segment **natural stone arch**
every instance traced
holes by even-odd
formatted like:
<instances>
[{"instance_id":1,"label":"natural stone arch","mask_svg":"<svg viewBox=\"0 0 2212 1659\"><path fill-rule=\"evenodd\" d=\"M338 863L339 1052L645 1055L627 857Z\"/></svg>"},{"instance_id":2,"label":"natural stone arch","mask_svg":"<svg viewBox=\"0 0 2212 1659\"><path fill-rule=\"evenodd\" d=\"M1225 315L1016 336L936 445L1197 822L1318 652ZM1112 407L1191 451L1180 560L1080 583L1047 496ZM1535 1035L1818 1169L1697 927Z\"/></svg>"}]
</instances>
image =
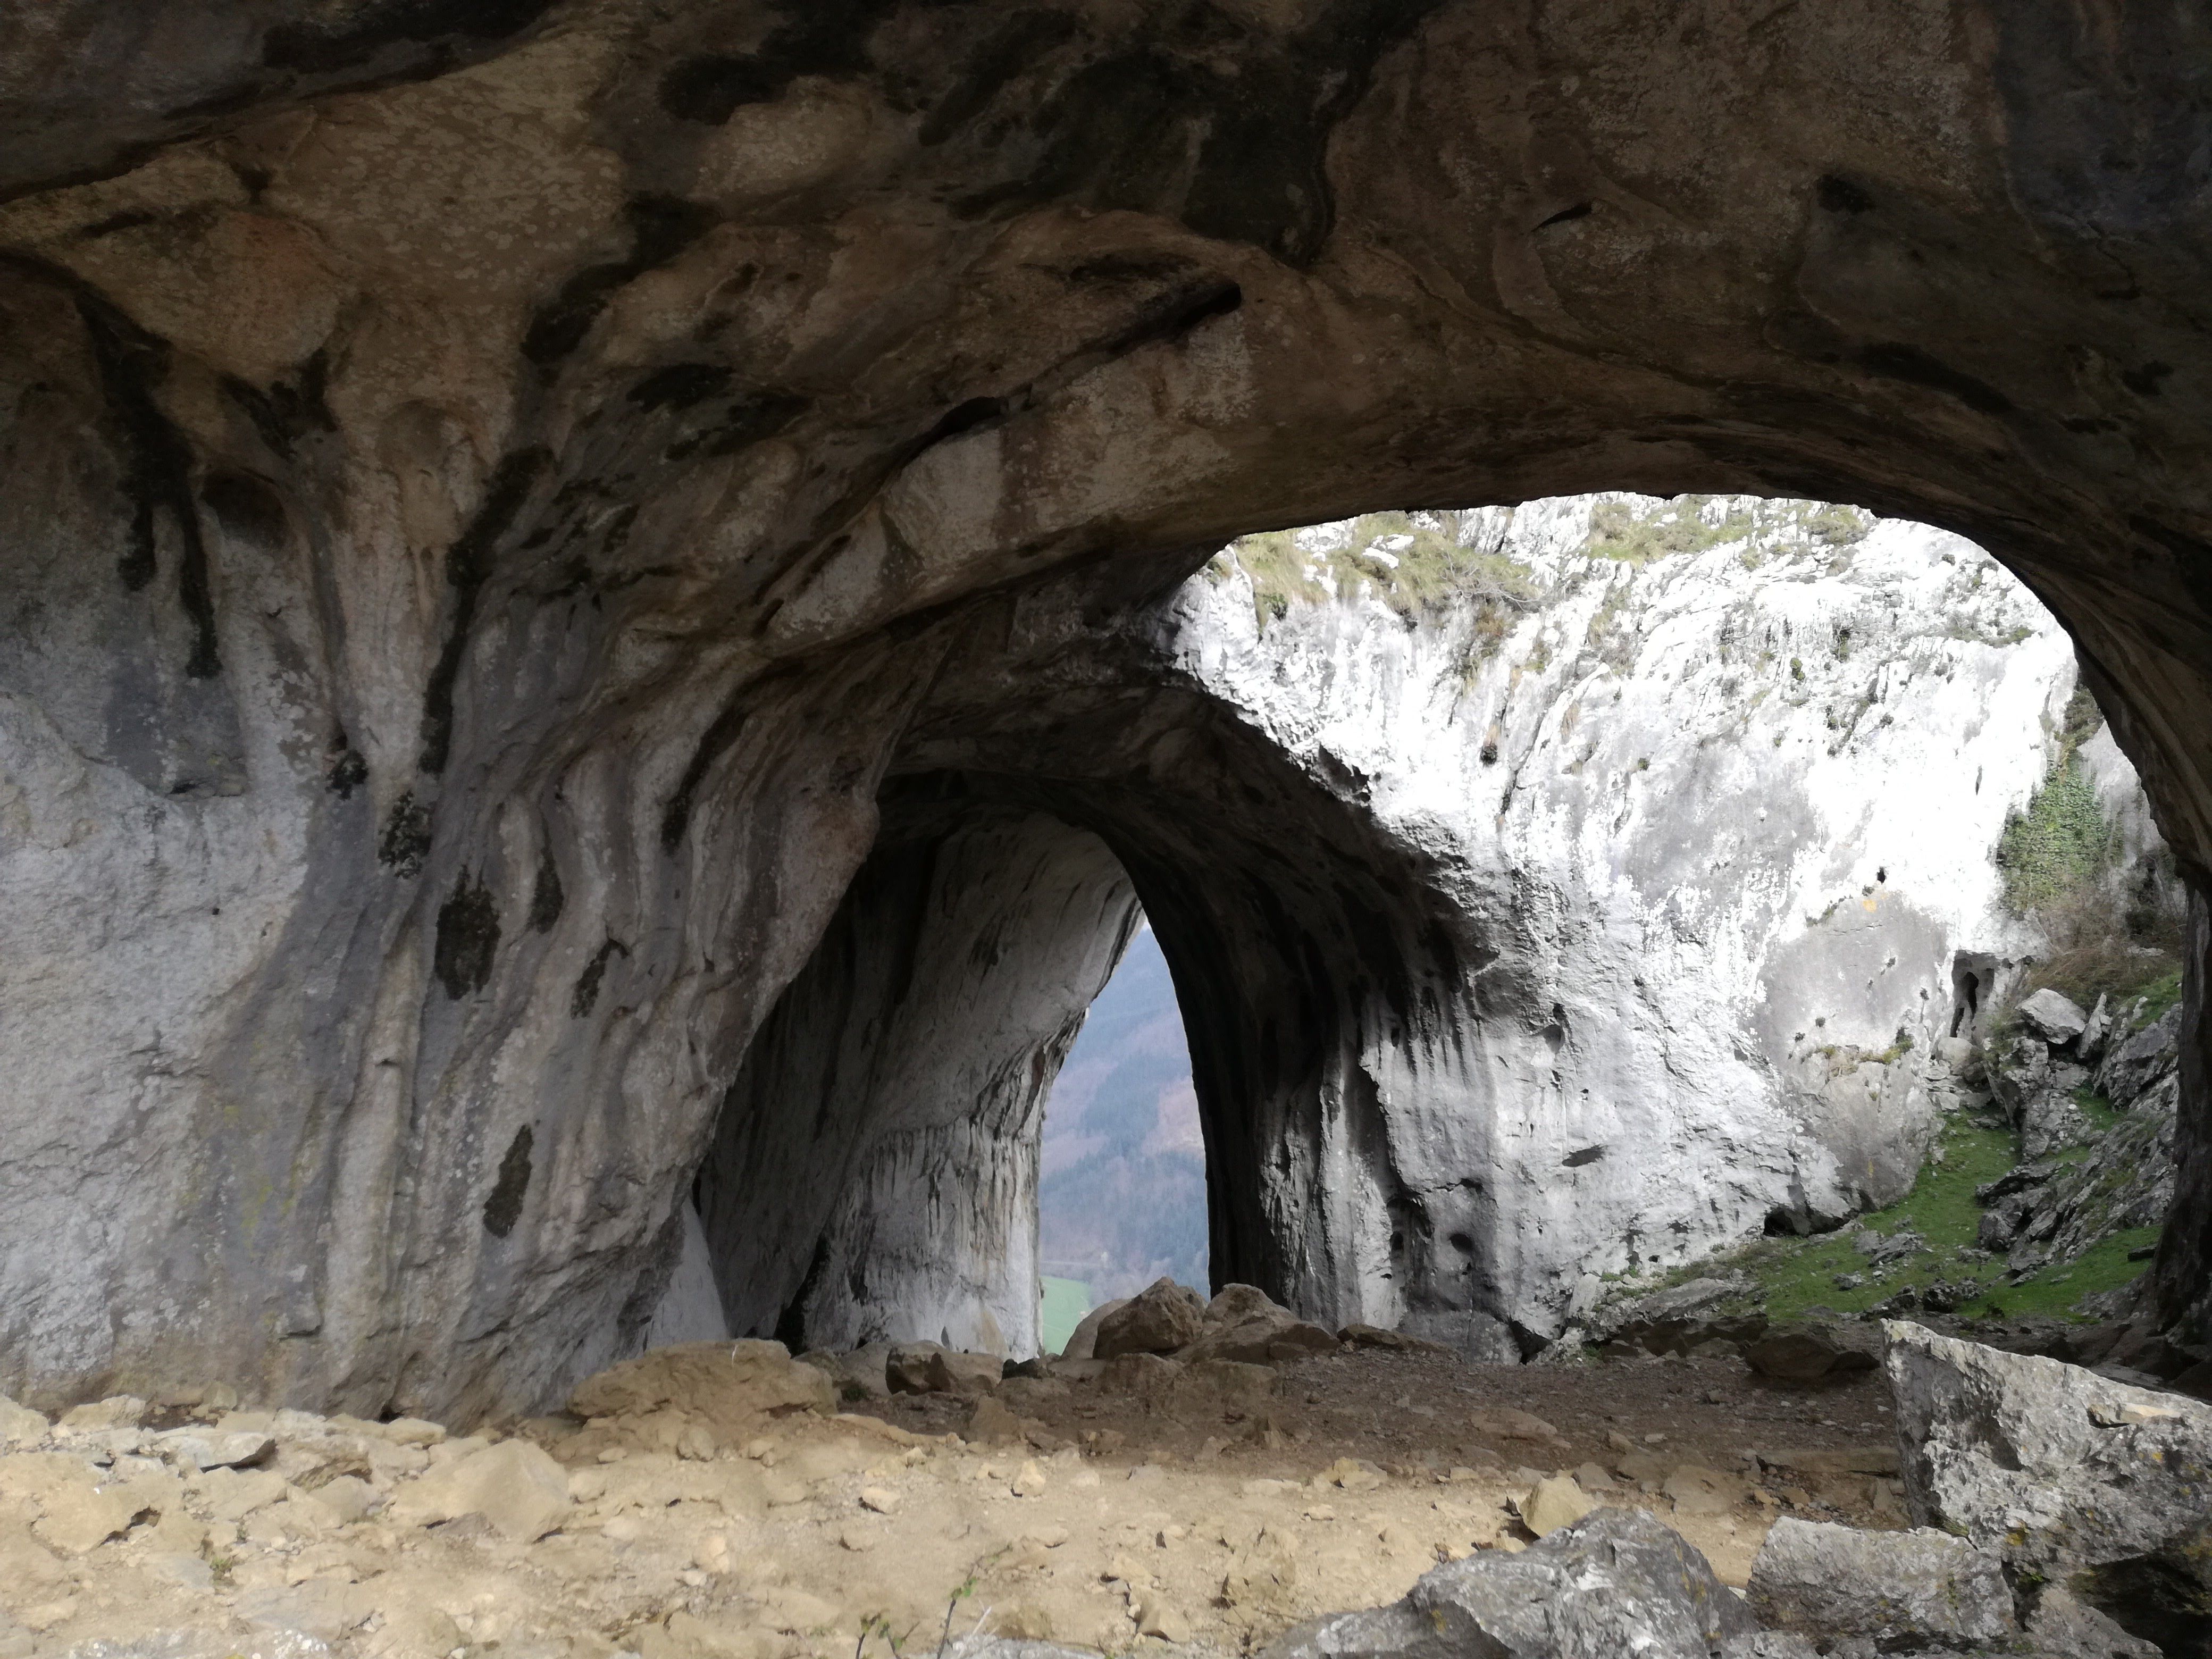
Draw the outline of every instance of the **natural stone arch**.
<instances>
[{"instance_id":1,"label":"natural stone arch","mask_svg":"<svg viewBox=\"0 0 2212 1659\"><path fill-rule=\"evenodd\" d=\"M8 1386L45 1398L230 1373L271 1396L453 1413L535 1404L611 1353L663 1269L660 1241L719 1097L866 854L901 725L1010 586L1097 558L1099 604L1139 599L1231 532L1385 505L1475 503L1595 488L1741 489L1841 499L1959 529L2005 559L2071 628L2192 883L2212 872L2203 188L2204 25L2174 11L2091 22L2072 6L1911 0L1817 13L1720 3L1692 19L1574 3L1229 6L1098 19L1073 8L502 6L465 21L396 2L335 11L240 3L156 9L120 37L83 7L10 27L12 158L5 305L9 952ZM2204 1344L2212 1170L2202 1024L2191 1016L2182 1194L2156 1271L2166 1316Z\"/></svg>"}]
</instances>

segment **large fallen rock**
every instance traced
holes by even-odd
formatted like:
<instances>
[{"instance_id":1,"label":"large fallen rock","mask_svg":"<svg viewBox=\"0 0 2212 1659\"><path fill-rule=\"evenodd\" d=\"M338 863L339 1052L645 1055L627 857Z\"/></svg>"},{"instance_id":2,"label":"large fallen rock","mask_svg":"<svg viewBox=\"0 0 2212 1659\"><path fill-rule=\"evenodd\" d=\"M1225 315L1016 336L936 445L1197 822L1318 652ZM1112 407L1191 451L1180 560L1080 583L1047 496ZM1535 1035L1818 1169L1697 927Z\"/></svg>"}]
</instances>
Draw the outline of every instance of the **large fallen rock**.
<instances>
[{"instance_id":1,"label":"large fallen rock","mask_svg":"<svg viewBox=\"0 0 2212 1659\"><path fill-rule=\"evenodd\" d=\"M2163 1643L2212 1637L2212 1406L2178 1395L2125 1385L2075 1366L1945 1338L1900 1321L1887 1325L1886 1364L1893 1390L1908 1507L1916 1523L1943 1528L1997 1555L2018 1579L2057 1584L2134 1633Z\"/></svg>"},{"instance_id":2,"label":"large fallen rock","mask_svg":"<svg viewBox=\"0 0 2212 1659\"><path fill-rule=\"evenodd\" d=\"M1644 1511L1607 1509L1559 1529L1517 1555L1487 1551L1431 1570L1397 1603L1369 1611L1328 1615L1295 1627L1267 1650L1271 1659L1331 1659L1356 1655L1382 1659L1581 1659L1632 1654L1638 1659L1707 1659L1725 1643L1755 1637L1756 1624L1741 1601L1721 1585L1699 1551Z\"/></svg>"},{"instance_id":3,"label":"large fallen rock","mask_svg":"<svg viewBox=\"0 0 2212 1659\"><path fill-rule=\"evenodd\" d=\"M1252 1285L1234 1285L1224 1287L1203 1310L1199 1335L1174 1356L1191 1364L1215 1359L1251 1364L1273 1364L1339 1350L1338 1338L1322 1328L1304 1321Z\"/></svg>"},{"instance_id":4,"label":"large fallen rock","mask_svg":"<svg viewBox=\"0 0 2212 1659\"><path fill-rule=\"evenodd\" d=\"M884 1364L888 1387L893 1394L949 1393L971 1398L994 1390L1004 1375L1004 1361L997 1355L948 1349L936 1343L919 1342L893 1346Z\"/></svg>"},{"instance_id":5,"label":"large fallen rock","mask_svg":"<svg viewBox=\"0 0 2212 1659\"><path fill-rule=\"evenodd\" d=\"M1816 1382L1876 1368L1879 1338L1872 1329L1836 1322L1810 1321L1775 1327L1742 1347L1742 1357L1752 1370L1776 1379L1796 1382Z\"/></svg>"},{"instance_id":6,"label":"large fallen rock","mask_svg":"<svg viewBox=\"0 0 2212 1659\"><path fill-rule=\"evenodd\" d=\"M1108 1360L1130 1353L1170 1354L1194 1342L1204 1330L1206 1306L1194 1291L1164 1276L1098 1324L1093 1357Z\"/></svg>"},{"instance_id":7,"label":"large fallen rock","mask_svg":"<svg viewBox=\"0 0 2212 1659\"><path fill-rule=\"evenodd\" d=\"M2047 1043L2059 1046L2081 1036L2088 1024L2088 1016L2078 1006L2057 991L2045 987L2023 1000L2016 1010L2021 1021Z\"/></svg>"},{"instance_id":8,"label":"large fallen rock","mask_svg":"<svg viewBox=\"0 0 2212 1659\"><path fill-rule=\"evenodd\" d=\"M1747 1274L1730 1273L1697 1279L1644 1296L1610 1304L1594 1310L1584 1325L1589 1340L1653 1353L1687 1353L1710 1342L1740 1344L1759 1339L1768 1328L1764 1313L1730 1310L1757 1292Z\"/></svg>"},{"instance_id":9,"label":"large fallen rock","mask_svg":"<svg viewBox=\"0 0 2212 1659\"><path fill-rule=\"evenodd\" d=\"M798 1356L799 1363L811 1365L828 1375L842 1399L887 1399L890 1393L886 1368L892 1344L878 1341L844 1353L815 1350Z\"/></svg>"},{"instance_id":10,"label":"large fallen rock","mask_svg":"<svg viewBox=\"0 0 2212 1659\"><path fill-rule=\"evenodd\" d=\"M738 1435L758 1415L804 1410L829 1414L837 1410L837 1388L823 1370L793 1360L781 1342L744 1340L678 1345L659 1348L596 1374L578 1386L569 1402L570 1412L586 1418L639 1417L666 1409L678 1410L726 1440Z\"/></svg>"},{"instance_id":11,"label":"large fallen rock","mask_svg":"<svg viewBox=\"0 0 2212 1659\"><path fill-rule=\"evenodd\" d=\"M1776 1522L1755 1557L1747 1598L1760 1624L1814 1637L1866 1637L1891 1651L1907 1643L1957 1648L2009 1638L2017 1629L2011 1595L1997 1556L1963 1539L1926 1527L1903 1532L1874 1532L1785 1517Z\"/></svg>"},{"instance_id":12,"label":"large fallen rock","mask_svg":"<svg viewBox=\"0 0 2212 1659\"><path fill-rule=\"evenodd\" d=\"M1104 1322L1128 1305L1129 1297L1111 1299L1090 1310L1075 1328L1060 1356L1062 1359L1088 1361L1098 1358L1094 1348L1098 1331Z\"/></svg>"}]
</instances>

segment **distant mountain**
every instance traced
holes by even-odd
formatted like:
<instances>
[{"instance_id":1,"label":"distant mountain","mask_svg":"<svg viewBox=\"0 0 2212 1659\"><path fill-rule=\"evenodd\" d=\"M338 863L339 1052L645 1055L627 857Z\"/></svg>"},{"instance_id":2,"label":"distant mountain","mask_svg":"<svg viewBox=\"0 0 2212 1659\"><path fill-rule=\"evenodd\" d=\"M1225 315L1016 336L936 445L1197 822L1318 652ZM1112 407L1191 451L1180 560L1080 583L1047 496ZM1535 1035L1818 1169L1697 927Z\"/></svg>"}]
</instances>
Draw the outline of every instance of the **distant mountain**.
<instances>
[{"instance_id":1,"label":"distant mountain","mask_svg":"<svg viewBox=\"0 0 2212 1659\"><path fill-rule=\"evenodd\" d=\"M1108 986L1097 1000L1048 1100L1042 1137L1040 1199L1042 1271L1089 1284L1094 1302L1131 1293L1164 1274L1202 1289L1207 1285L1207 1219L1203 1145L1182 1024L1166 963L1150 927L1138 933Z\"/></svg>"}]
</instances>

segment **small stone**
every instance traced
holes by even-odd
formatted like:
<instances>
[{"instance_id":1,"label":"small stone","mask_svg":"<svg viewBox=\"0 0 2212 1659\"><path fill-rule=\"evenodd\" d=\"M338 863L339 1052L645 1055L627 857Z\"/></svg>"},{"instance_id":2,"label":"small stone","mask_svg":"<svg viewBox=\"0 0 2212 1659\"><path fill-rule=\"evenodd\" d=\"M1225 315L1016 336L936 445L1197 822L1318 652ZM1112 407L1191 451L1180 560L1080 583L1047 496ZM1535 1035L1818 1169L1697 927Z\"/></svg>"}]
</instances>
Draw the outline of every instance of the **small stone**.
<instances>
[{"instance_id":1,"label":"small stone","mask_svg":"<svg viewBox=\"0 0 2212 1659\"><path fill-rule=\"evenodd\" d=\"M152 1449L168 1461L203 1471L221 1468L240 1468L264 1462L275 1450L275 1442L269 1434L255 1432L200 1433L189 1431L177 1431L155 1436Z\"/></svg>"},{"instance_id":2,"label":"small stone","mask_svg":"<svg viewBox=\"0 0 2212 1659\"><path fill-rule=\"evenodd\" d=\"M39 1540L62 1554L82 1554L127 1531L143 1508L142 1495L121 1482L100 1486L75 1482L52 1487L41 1497L41 1516L31 1529Z\"/></svg>"},{"instance_id":3,"label":"small stone","mask_svg":"<svg viewBox=\"0 0 2212 1659\"><path fill-rule=\"evenodd\" d=\"M1605 1437L1605 1443L1609 1449L1620 1454L1632 1455L1640 1450L1636 1443L1625 1434L1618 1431L1608 1431Z\"/></svg>"},{"instance_id":4,"label":"small stone","mask_svg":"<svg viewBox=\"0 0 2212 1659\"><path fill-rule=\"evenodd\" d=\"M902 1504L901 1496L896 1491L880 1486L870 1486L862 1489L859 1496L859 1502L863 1508L881 1515L894 1516L899 1513Z\"/></svg>"},{"instance_id":5,"label":"small stone","mask_svg":"<svg viewBox=\"0 0 2212 1659\"><path fill-rule=\"evenodd\" d=\"M1139 1595L1134 1609L1138 1634L1176 1644L1188 1644L1191 1633L1188 1619L1158 1592Z\"/></svg>"},{"instance_id":6,"label":"small stone","mask_svg":"<svg viewBox=\"0 0 2212 1659\"><path fill-rule=\"evenodd\" d=\"M147 1412L147 1402L142 1398L125 1395L108 1397L96 1403L81 1405L69 1409L59 1419L60 1427L78 1431L139 1427Z\"/></svg>"},{"instance_id":7,"label":"small stone","mask_svg":"<svg viewBox=\"0 0 2212 1659\"><path fill-rule=\"evenodd\" d=\"M1540 1538L1584 1519L1595 1506L1571 1475L1557 1474L1538 1481L1519 1502L1518 1508L1523 1526Z\"/></svg>"},{"instance_id":8,"label":"small stone","mask_svg":"<svg viewBox=\"0 0 2212 1659\"><path fill-rule=\"evenodd\" d=\"M1047 1489L1047 1480L1042 1471L1034 1460L1024 1461L1012 1483L1010 1489L1013 1496L1024 1498L1041 1496Z\"/></svg>"},{"instance_id":9,"label":"small stone","mask_svg":"<svg viewBox=\"0 0 2212 1659\"><path fill-rule=\"evenodd\" d=\"M481 1514L502 1536L526 1543L559 1528L570 1509L568 1473L538 1446L518 1438L485 1446L433 1470L399 1490L392 1505L393 1518L405 1525L434 1526L470 1513Z\"/></svg>"},{"instance_id":10,"label":"small stone","mask_svg":"<svg viewBox=\"0 0 2212 1659\"><path fill-rule=\"evenodd\" d=\"M44 1416L4 1396L0 1396L0 1446L13 1448L34 1445L44 1440L49 1432L49 1423Z\"/></svg>"},{"instance_id":11,"label":"small stone","mask_svg":"<svg viewBox=\"0 0 2212 1659\"><path fill-rule=\"evenodd\" d=\"M397 1444L427 1447L441 1443L447 1437L447 1431L443 1426L434 1422L413 1417L402 1417L380 1425L384 1436Z\"/></svg>"},{"instance_id":12,"label":"small stone","mask_svg":"<svg viewBox=\"0 0 2212 1659\"><path fill-rule=\"evenodd\" d=\"M862 1528L848 1525L840 1530L839 1541L842 1547L849 1552L862 1553L873 1548L878 1540L874 1534Z\"/></svg>"},{"instance_id":13,"label":"small stone","mask_svg":"<svg viewBox=\"0 0 2212 1659\"><path fill-rule=\"evenodd\" d=\"M1024 1430L1020 1418L999 1400L988 1395L978 1401L969 1416L963 1435L973 1444L1002 1444L1022 1440Z\"/></svg>"},{"instance_id":14,"label":"small stone","mask_svg":"<svg viewBox=\"0 0 2212 1659\"><path fill-rule=\"evenodd\" d=\"M1554 1425L1534 1414L1511 1407L1487 1407L1471 1412L1467 1423L1475 1432L1498 1438L1533 1441L1555 1441L1562 1437Z\"/></svg>"},{"instance_id":15,"label":"small stone","mask_svg":"<svg viewBox=\"0 0 2212 1659\"><path fill-rule=\"evenodd\" d=\"M715 1437L703 1425L690 1422L679 1431L676 1437L674 1449L678 1457L690 1461L711 1462L720 1449Z\"/></svg>"},{"instance_id":16,"label":"small stone","mask_svg":"<svg viewBox=\"0 0 2212 1659\"><path fill-rule=\"evenodd\" d=\"M340 1524L351 1524L363 1519L380 1503L379 1493L367 1482L352 1475L341 1475L314 1489L313 1497L336 1516Z\"/></svg>"},{"instance_id":17,"label":"small stone","mask_svg":"<svg viewBox=\"0 0 2212 1659\"><path fill-rule=\"evenodd\" d=\"M1382 1471L1372 1463L1346 1457L1339 1459L1322 1473L1321 1479L1328 1484L1353 1492L1372 1491L1382 1486L1387 1478Z\"/></svg>"}]
</instances>

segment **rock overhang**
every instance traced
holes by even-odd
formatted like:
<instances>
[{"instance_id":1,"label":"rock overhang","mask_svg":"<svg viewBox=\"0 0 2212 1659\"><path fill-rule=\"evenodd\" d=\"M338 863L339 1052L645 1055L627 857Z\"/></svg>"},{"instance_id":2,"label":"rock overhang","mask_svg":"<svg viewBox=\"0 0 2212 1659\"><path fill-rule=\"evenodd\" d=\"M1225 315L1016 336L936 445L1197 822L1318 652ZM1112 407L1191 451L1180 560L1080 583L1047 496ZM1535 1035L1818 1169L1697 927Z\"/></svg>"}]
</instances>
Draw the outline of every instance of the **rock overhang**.
<instances>
[{"instance_id":1,"label":"rock overhang","mask_svg":"<svg viewBox=\"0 0 2212 1659\"><path fill-rule=\"evenodd\" d=\"M878 4L828 15L520 4L471 15L370 5L338 24L240 3L167 59L168 12L125 43L64 21L7 119L40 137L5 212L17 516L16 572L51 612L128 611L74 679L161 736L135 764L94 763L105 827L72 841L75 737L25 728L39 872L19 889L39 974L100 915L114 975L57 974L70 1017L17 1052L22 1106L135 1091L180 1179L141 1206L164 1246L92 1242L37 1304L70 1328L21 1351L71 1389L167 1363L82 1310L216 1305L210 1352L252 1352L273 1390L446 1408L544 1394L550 1353L619 1310L649 1261L712 1098L866 853L887 733L946 659L1054 569L1109 608L1237 530L1407 502L1508 499L1594 485L1757 489L1854 501L1972 533L2025 575L2067 623L2192 875L2212 861L2204 429L2186 19L2138 19L2091 52L2051 5L1837 15L1695 42L1581 7L1520 23L1473 5L1306 8L1291 27L1237 11L1194 34L1042 5L978 29L978 10ZM2160 1284L2175 1316L2202 1304L2212 1162L2197 1107L2183 1140L2193 1170ZM439 975L438 918L463 892L491 894L501 927L486 974ZM543 1153L510 1231L471 1233L507 1148L532 1125ZM132 1211L128 1172L99 1162L113 1121L70 1152L94 1210ZM167 1058L106 1077L78 1048L137 1054L149 1021ZM537 870L550 862L568 902L545 930L527 921ZM392 1165L426 1161L436 1188L394 1209ZM137 830L159 775L173 834ZM262 1258L304 1267L281 1293L263 1282ZM389 1257L331 1237L407 1238ZM237 707L236 739L194 700ZM2120 143L2131 170L2076 165Z\"/></svg>"}]
</instances>

